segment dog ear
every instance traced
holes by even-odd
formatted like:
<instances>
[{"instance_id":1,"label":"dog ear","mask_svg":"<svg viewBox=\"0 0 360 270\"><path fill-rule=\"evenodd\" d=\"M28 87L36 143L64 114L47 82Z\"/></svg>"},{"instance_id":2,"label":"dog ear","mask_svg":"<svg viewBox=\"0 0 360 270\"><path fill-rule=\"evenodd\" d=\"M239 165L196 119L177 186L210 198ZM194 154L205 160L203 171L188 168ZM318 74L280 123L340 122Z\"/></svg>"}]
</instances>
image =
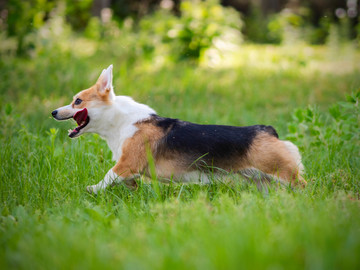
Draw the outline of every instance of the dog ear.
<instances>
[{"instance_id":1,"label":"dog ear","mask_svg":"<svg viewBox=\"0 0 360 270\"><path fill-rule=\"evenodd\" d=\"M99 84L99 88L98 89L99 93L103 95L105 94L109 94L111 98L115 97L115 95L113 89L112 80L113 76L112 73L113 65L111 65L106 69L104 69L98 79L97 84Z\"/></svg>"}]
</instances>

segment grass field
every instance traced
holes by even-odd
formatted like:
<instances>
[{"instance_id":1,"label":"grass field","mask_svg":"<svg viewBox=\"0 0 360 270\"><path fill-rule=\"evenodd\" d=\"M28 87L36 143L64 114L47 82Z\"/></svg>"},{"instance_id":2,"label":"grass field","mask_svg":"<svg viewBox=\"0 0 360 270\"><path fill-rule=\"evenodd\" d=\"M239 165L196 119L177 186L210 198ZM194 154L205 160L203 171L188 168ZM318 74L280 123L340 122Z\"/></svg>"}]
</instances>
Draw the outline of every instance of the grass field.
<instances>
[{"instance_id":1,"label":"grass field","mask_svg":"<svg viewBox=\"0 0 360 270\"><path fill-rule=\"evenodd\" d=\"M0 265L2 269L304 269L360 269L360 152L359 129L360 123L359 94L345 97L360 88L360 52L355 50L340 49L336 52L324 47L307 47L293 48L246 45L238 55L233 65L213 68L195 66L190 63L179 63L164 67L143 63L130 64L110 52L84 56L73 53L45 53L29 60L2 55L0 62L1 146L0 151ZM255 184L242 181L226 182L215 182L209 185L161 184L141 178L138 191L131 191L122 185L110 188L98 196L93 196L85 192L86 185L98 183L114 163L106 143L97 135L87 135L73 141L67 137L67 128L74 126L73 122L55 122L49 115L53 109L69 103L74 94L94 83L102 69L114 63L114 84L117 95L130 95L136 100L151 106L161 115L201 123L240 125L265 124L274 125L282 139L291 137L302 150L308 185L305 189L271 186L266 190L258 190Z\"/></svg>"}]
</instances>

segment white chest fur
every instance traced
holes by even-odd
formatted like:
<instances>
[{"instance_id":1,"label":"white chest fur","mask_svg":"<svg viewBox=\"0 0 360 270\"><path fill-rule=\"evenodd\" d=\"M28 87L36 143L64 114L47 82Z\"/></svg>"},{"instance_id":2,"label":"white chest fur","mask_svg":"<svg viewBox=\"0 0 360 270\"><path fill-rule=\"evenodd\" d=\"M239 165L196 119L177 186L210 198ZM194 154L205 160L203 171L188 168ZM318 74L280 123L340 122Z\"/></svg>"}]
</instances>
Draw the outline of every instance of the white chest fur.
<instances>
[{"instance_id":1,"label":"white chest fur","mask_svg":"<svg viewBox=\"0 0 360 270\"><path fill-rule=\"evenodd\" d=\"M116 162L121 158L123 146L126 140L134 135L138 129L135 125L138 122L147 118L152 114L156 114L155 111L146 105L138 103L129 97L125 96L116 96L114 101L111 105L94 109L91 115L89 114L90 118L94 123L93 128L88 130L91 132L96 132L107 141L109 147L113 154L113 158Z\"/></svg>"},{"instance_id":2,"label":"white chest fur","mask_svg":"<svg viewBox=\"0 0 360 270\"><path fill-rule=\"evenodd\" d=\"M122 155L122 151L124 143L127 139L132 137L136 132L138 130L135 125L131 124L130 125L121 129L120 133L115 133L110 135L105 138L107 142L109 147L111 150L113 154L113 159L114 161L118 161Z\"/></svg>"}]
</instances>

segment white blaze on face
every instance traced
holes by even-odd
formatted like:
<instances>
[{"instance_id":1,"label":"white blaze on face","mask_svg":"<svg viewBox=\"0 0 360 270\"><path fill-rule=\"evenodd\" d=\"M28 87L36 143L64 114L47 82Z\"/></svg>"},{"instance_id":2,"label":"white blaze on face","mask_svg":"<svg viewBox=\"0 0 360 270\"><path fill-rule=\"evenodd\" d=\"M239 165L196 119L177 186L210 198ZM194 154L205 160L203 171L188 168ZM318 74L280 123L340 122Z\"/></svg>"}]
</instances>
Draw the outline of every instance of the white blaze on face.
<instances>
[{"instance_id":1,"label":"white blaze on face","mask_svg":"<svg viewBox=\"0 0 360 270\"><path fill-rule=\"evenodd\" d=\"M74 114L78 111L78 109L74 109L71 104L64 106L57 109L56 108L57 113L55 117L55 119L59 120L63 120L67 119L72 118Z\"/></svg>"}]
</instances>

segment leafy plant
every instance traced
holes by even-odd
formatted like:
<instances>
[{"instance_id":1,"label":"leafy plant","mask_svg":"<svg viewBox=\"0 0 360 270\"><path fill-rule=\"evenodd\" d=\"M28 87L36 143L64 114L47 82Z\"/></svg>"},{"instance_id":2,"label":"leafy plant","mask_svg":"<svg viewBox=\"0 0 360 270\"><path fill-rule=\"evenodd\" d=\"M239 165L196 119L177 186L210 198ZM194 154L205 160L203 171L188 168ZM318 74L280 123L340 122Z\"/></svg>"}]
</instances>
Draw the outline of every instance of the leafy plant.
<instances>
[{"instance_id":1,"label":"leafy plant","mask_svg":"<svg viewBox=\"0 0 360 270\"><path fill-rule=\"evenodd\" d=\"M292 41L294 35L299 35L301 31L305 24L305 9L301 9L299 13L296 13L289 9L284 9L281 13L274 15L268 24L269 34L271 40L275 43L284 43ZM300 37L296 36L297 40Z\"/></svg>"},{"instance_id":2,"label":"leafy plant","mask_svg":"<svg viewBox=\"0 0 360 270\"><path fill-rule=\"evenodd\" d=\"M17 46L16 50L18 55L24 55L29 47L34 45L26 42L25 38L28 34L33 32L41 27L44 23L45 18L53 7L54 7L54 3L52 2L37 0L24 1L10 0L7 4L8 11L7 24L7 35L11 37L15 37L17 42Z\"/></svg>"},{"instance_id":3,"label":"leafy plant","mask_svg":"<svg viewBox=\"0 0 360 270\"><path fill-rule=\"evenodd\" d=\"M256 43L272 43L270 42L278 43L278 40L277 42L273 40L269 34L269 31L265 31L263 30L267 28L267 25L269 20L268 18L264 18L262 11L259 6L255 5L251 5L249 13L248 16L244 16L244 32L246 39Z\"/></svg>"},{"instance_id":4,"label":"leafy plant","mask_svg":"<svg viewBox=\"0 0 360 270\"><path fill-rule=\"evenodd\" d=\"M289 134L287 135L287 139L298 142L305 147L314 147L325 146L330 149L335 149L337 150L346 148L351 150L355 147L360 147L360 94L360 90L358 90L351 95L347 96L346 101L339 102L331 106L327 114L320 113L319 110L309 105L306 109L297 109L293 115L293 122L288 125Z\"/></svg>"},{"instance_id":5,"label":"leafy plant","mask_svg":"<svg viewBox=\"0 0 360 270\"><path fill-rule=\"evenodd\" d=\"M242 26L242 22L237 12L233 9L221 6L217 0L209 0L207 1L185 1L181 3L180 8L181 15L177 17L163 10L161 10L143 19L140 24L140 30L149 34L149 38L152 42L152 46L147 44L153 51L158 43L164 43L171 46L170 53L179 59L199 59L206 50L214 46L214 42L218 38L228 41L233 32L241 38L240 30Z\"/></svg>"}]
</instances>

